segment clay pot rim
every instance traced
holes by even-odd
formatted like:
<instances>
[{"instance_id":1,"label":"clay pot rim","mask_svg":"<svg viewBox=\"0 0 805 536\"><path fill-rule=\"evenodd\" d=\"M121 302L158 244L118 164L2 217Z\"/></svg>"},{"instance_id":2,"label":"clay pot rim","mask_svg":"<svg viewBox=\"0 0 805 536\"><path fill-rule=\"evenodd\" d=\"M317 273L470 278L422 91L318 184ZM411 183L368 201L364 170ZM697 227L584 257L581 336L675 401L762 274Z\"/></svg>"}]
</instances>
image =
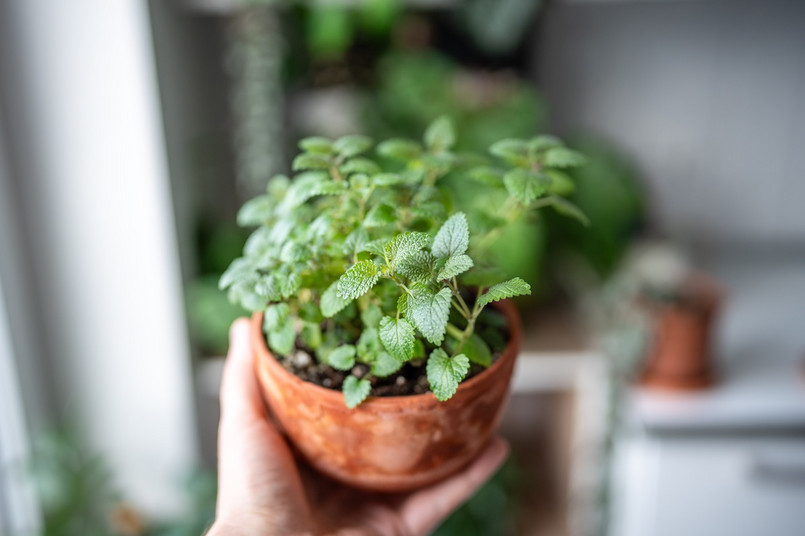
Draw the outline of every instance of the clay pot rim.
<instances>
[{"instance_id":1,"label":"clay pot rim","mask_svg":"<svg viewBox=\"0 0 805 536\"><path fill-rule=\"evenodd\" d=\"M301 378L282 367L268 348L262 330L264 312L254 312L251 319L252 334L259 358L266 360L273 373L282 376L285 380L295 383L306 389L311 389L330 403L339 403L344 404L342 391L327 388ZM505 316L509 324L509 336L507 344L500 357L486 369L470 379L460 383L454 397L462 392L472 388L475 384L485 381L495 375L496 371L504 366L506 362L516 359L518 353L521 336L521 328L518 312L511 300L507 299L491 304ZM417 406L425 408L444 403L439 401L431 391L422 394L389 396L382 397L372 396L368 397L352 411L369 410L376 408L388 409L404 405L408 407Z\"/></svg>"}]
</instances>

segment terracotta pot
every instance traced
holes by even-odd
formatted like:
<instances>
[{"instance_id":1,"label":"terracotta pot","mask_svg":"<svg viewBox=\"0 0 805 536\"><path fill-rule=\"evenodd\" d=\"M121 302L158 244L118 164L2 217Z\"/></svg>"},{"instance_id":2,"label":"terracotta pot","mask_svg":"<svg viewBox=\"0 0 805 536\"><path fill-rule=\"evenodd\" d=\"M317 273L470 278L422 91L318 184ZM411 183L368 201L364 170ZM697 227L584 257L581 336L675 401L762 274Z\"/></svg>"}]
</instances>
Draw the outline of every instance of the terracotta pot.
<instances>
[{"instance_id":1,"label":"terracotta pot","mask_svg":"<svg viewBox=\"0 0 805 536\"><path fill-rule=\"evenodd\" d=\"M286 435L310 465L329 476L352 486L378 491L405 491L425 486L457 472L479 454L494 433L501 417L521 339L520 318L513 304L504 302L498 307L510 323L510 341L502 356L485 371L460 384L455 395L449 401L439 402L432 393L392 397L370 397L355 409L348 409L341 392L306 382L283 368L268 351L262 331L262 314L257 313L251 318L256 369L264 397L274 417Z\"/></svg>"},{"instance_id":2,"label":"terracotta pot","mask_svg":"<svg viewBox=\"0 0 805 536\"><path fill-rule=\"evenodd\" d=\"M692 391L710 388L714 383L715 379L710 351L714 321L723 298L723 292L719 284L707 276L696 274L687 282L685 291L686 299L682 304L654 304L650 306L655 322L653 343L641 377L641 383L644 387L675 391Z\"/></svg>"}]
</instances>

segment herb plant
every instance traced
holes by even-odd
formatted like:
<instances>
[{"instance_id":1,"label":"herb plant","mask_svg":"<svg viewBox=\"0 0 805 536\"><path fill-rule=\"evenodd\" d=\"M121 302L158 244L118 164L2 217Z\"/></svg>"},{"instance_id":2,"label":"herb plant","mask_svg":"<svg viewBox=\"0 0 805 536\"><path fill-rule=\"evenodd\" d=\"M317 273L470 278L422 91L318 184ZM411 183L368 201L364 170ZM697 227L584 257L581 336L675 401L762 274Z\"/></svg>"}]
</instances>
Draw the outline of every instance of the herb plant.
<instances>
[{"instance_id":1,"label":"herb plant","mask_svg":"<svg viewBox=\"0 0 805 536\"><path fill-rule=\"evenodd\" d=\"M456 135L449 119L439 118L427 128L422 142L392 138L375 146L369 138L357 134L333 140L314 136L300 141L302 152L293 160L294 180L279 175L269 182L267 193L247 202L238 213L238 224L257 227L244 246L244 255L233 262L219 281L232 300L252 311L264 311L264 329L270 349L279 356L292 355L298 342L313 351L317 360L338 370L351 371L357 362L370 367L367 376L348 375L341 386L348 406L353 409L371 393L370 375L379 378L395 375L406 362L423 363L431 390L440 401L451 398L473 363L488 367L493 359L488 345L474 330L483 308L498 300L531 293L529 285L519 278L505 280L489 258L489 249L504 226L546 206L586 222L583 213L561 196L573 190L571 180L560 170L582 164L585 158L548 135L527 140L503 139L490 147L491 156L452 153ZM490 199L503 199L502 204L482 203L463 213L455 208L452 194L439 181L451 173L483 185Z\"/></svg>"}]
</instances>

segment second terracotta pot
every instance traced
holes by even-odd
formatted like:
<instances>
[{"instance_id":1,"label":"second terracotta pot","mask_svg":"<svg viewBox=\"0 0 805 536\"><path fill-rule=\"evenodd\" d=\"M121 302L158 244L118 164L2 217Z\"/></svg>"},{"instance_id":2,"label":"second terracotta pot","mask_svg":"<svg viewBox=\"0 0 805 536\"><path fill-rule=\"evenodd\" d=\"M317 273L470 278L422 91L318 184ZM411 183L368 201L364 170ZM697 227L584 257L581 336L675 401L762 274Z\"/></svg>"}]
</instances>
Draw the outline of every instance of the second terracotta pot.
<instances>
[{"instance_id":1,"label":"second terracotta pot","mask_svg":"<svg viewBox=\"0 0 805 536\"><path fill-rule=\"evenodd\" d=\"M460 384L455 395L447 401L439 402L432 393L392 397L370 397L355 409L348 409L340 392L307 382L287 371L273 358L266 346L262 330L262 314L256 313L251 320L255 365L264 398L277 422L308 463L325 474L349 485L377 491L406 491L425 486L455 473L476 457L492 437L502 415L521 338L519 314L511 303L503 302L498 308L507 318L510 328L510 340L502 356L485 371Z\"/></svg>"}]
</instances>

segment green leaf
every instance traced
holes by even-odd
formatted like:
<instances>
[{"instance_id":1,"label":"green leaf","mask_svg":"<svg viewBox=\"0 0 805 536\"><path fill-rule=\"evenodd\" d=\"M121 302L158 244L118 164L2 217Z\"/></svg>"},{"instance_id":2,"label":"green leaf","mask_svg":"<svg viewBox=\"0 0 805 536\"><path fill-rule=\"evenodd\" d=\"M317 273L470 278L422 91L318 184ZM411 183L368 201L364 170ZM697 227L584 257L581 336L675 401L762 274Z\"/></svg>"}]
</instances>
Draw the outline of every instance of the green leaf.
<instances>
[{"instance_id":1,"label":"green leaf","mask_svg":"<svg viewBox=\"0 0 805 536\"><path fill-rule=\"evenodd\" d=\"M574 218L584 225L586 226L590 226L590 222L588 218L579 207L567 200L557 196L551 196L550 198L551 206L559 213L565 216Z\"/></svg>"},{"instance_id":2,"label":"green leaf","mask_svg":"<svg viewBox=\"0 0 805 536\"><path fill-rule=\"evenodd\" d=\"M377 147L377 152L382 156L396 160L405 161L415 160L419 157L422 151L421 145L415 141L404 139L390 139L380 143Z\"/></svg>"},{"instance_id":3,"label":"green leaf","mask_svg":"<svg viewBox=\"0 0 805 536\"><path fill-rule=\"evenodd\" d=\"M270 331L279 329L287 322L290 313L289 306L284 303L271 305L265 309L263 326L265 331Z\"/></svg>"},{"instance_id":4,"label":"green leaf","mask_svg":"<svg viewBox=\"0 0 805 536\"><path fill-rule=\"evenodd\" d=\"M406 232L395 235L385 246L383 252L384 257L391 263L392 267L395 267L407 257L421 250L429 244L430 238L427 234L418 232Z\"/></svg>"},{"instance_id":5,"label":"green leaf","mask_svg":"<svg viewBox=\"0 0 805 536\"><path fill-rule=\"evenodd\" d=\"M424 141L427 147L432 150L438 152L450 149L455 143L456 138L453 125L449 118L445 116L441 116L432 122L427 128L424 135Z\"/></svg>"},{"instance_id":6,"label":"green leaf","mask_svg":"<svg viewBox=\"0 0 805 536\"><path fill-rule=\"evenodd\" d=\"M461 349L462 353L468 357L470 361L485 367L491 366L492 358L492 354L488 345L477 333L473 333L465 342ZM459 341L450 337L445 345L449 351L454 352L457 350Z\"/></svg>"},{"instance_id":7,"label":"green leaf","mask_svg":"<svg viewBox=\"0 0 805 536\"><path fill-rule=\"evenodd\" d=\"M455 393L459 384L464 378L469 370L470 366L469 360L465 355L460 354L450 358L441 348L437 348L431 352L427 365L427 376L431 389L438 400L443 401L450 399Z\"/></svg>"},{"instance_id":8,"label":"green leaf","mask_svg":"<svg viewBox=\"0 0 805 536\"><path fill-rule=\"evenodd\" d=\"M331 159L325 155L313 153L302 153L295 157L292 164L292 170L296 171L305 170L324 170L329 168L331 164Z\"/></svg>"},{"instance_id":9,"label":"green leaf","mask_svg":"<svg viewBox=\"0 0 805 536\"><path fill-rule=\"evenodd\" d=\"M560 139L549 135L540 135L528 141L528 147L529 153L533 156L537 156L538 154L554 147L561 147L563 144Z\"/></svg>"},{"instance_id":10,"label":"green leaf","mask_svg":"<svg viewBox=\"0 0 805 536\"><path fill-rule=\"evenodd\" d=\"M489 149L492 154L501 158L512 165L521 166L528 165L529 161L528 152L528 145L524 140L514 139L503 139L493 144Z\"/></svg>"},{"instance_id":11,"label":"green leaf","mask_svg":"<svg viewBox=\"0 0 805 536\"><path fill-rule=\"evenodd\" d=\"M374 286L378 280L380 274L377 266L372 260L366 260L358 262L354 265L344 274L338 279L338 293L342 298L349 299L356 299L364 294Z\"/></svg>"},{"instance_id":12,"label":"green leaf","mask_svg":"<svg viewBox=\"0 0 805 536\"><path fill-rule=\"evenodd\" d=\"M332 181L326 173L319 171L308 171L297 176L290 186L282 203L283 206L292 209L301 205L313 196L317 195L318 188L321 184Z\"/></svg>"},{"instance_id":13,"label":"green leaf","mask_svg":"<svg viewBox=\"0 0 805 536\"><path fill-rule=\"evenodd\" d=\"M550 179L539 173L517 168L506 173L504 177L504 183L510 195L523 205L528 205L545 193L546 185Z\"/></svg>"},{"instance_id":14,"label":"green leaf","mask_svg":"<svg viewBox=\"0 0 805 536\"><path fill-rule=\"evenodd\" d=\"M275 202L269 195L261 195L246 202L237 213L237 224L243 227L266 224L268 220L272 217Z\"/></svg>"},{"instance_id":15,"label":"green leaf","mask_svg":"<svg viewBox=\"0 0 805 536\"><path fill-rule=\"evenodd\" d=\"M371 178L372 181L375 185L384 187L393 186L401 184L405 182L405 177L399 174L395 173L380 173Z\"/></svg>"},{"instance_id":16,"label":"green leaf","mask_svg":"<svg viewBox=\"0 0 805 536\"><path fill-rule=\"evenodd\" d=\"M374 240L368 242L363 245L360 251L366 251L380 256L384 255L385 246L387 245L387 240L382 238Z\"/></svg>"},{"instance_id":17,"label":"green leaf","mask_svg":"<svg viewBox=\"0 0 805 536\"><path fill-rule=\"evenodd\" d=\"M371 367L371 373L377 377L383 378L395 373L403 366L403 363L399 361L387 352L379 352L376 357Z\"/></svg>"},{"instance_id":18,"label":"green leaf","mask_svg":"<svg viewBox=\"0 0 805 536\"><path fill-rule=\"evenodd\" d=\"M346 371L351 370L355 363L356 348L352 345L346 344L333 349L327 356L327 361L329 365L338 370Z\"/></svg>"},{"instance_id":19,"label":"green leaf","mask_svg":"<svg viewBox=\"0 0 805 536\"><path fill-rule=\"evenodd\" d=\"M342 391L344 395L346 404L348 408L353 409L363 402L368 396L371 390L371 384L367 378L358 379L354 376L350 375L344 381L342 387Z\"/></svg>"},{"instance_id":20,"label":"green leaf","mask_svg":"<svg viewBox=\"0 0 805 536\"><path fill-rule=\"evenodd\" d=\"M543 164L548 167L556 167L560 168L575 167L582 165L586 163L586 158L580 152L564 147L555 147L547 150L544 155L543 160Z\"/></svg>"},{"instance_id":21,"label":"green leaf","mask_svg":"<svg viewBox=\"0 0 805 536\"><path fill-rule=\"evenodd\" d=\"M366 327L377 328L383 316L381 309L376 305L373 304L368 306L366 310L361 313L361 320Z\"/></svg>"},{"instance_id":22,"label":"green leaf","mask_svg":"<svg viewBox=\"0 0 805 536\"><path fill-rule=\"evenodd\" d=\"M360 227L350 233L345 239L342 250L345 255L354 255L362 250L365 245L370 240L367 232L364 228Z\"/></svg>"},{"instance_id":23,"label":"green leaf","mask_svg":"<svg viewBox=\"0 0 805 536\"><path fill-rule=\"evenodd\" d=\"M453 256L448 258L444 266L437 276L437 279L442 280L449 279L467 271L468 270L473 267L473 262L471 258L464 254Z\"/></svg>"},{"instance_id":24,"label":"green leaf","mask_svg":"<svg viewBox=\"0 0 805 536\"><path fill-rule=\"evenodd\" d=\"M345 174L360 173L368 175L374 175L381 172L380 167L373 161L367 158L357 157L349 160L340 167L340 171Z\"/></svg>"},{"instance_id":25,"label":"green leaf","mask_svg":"<svg viewBox=\"0 0 805 536\"><path fill-rule=\"evenodd\" d=\"M463 213L459 212L450 217L442 226L434 239L431 251L438 258L447 258L463 254L466 252L469 242L469 236L468 225L466 217Z\"/></svg>"},{"instance_id":26,"label":"green leaf","mask_svg":"<svg viewBox=\"0 0 805 536\"><path fill-rule=\"evenodd\" d=\"M379 352L384 351L380 340L378 330L370 327L362 331L357 344L357 355L362 362L371 363L375 361Z\"/></svg>"},{"instance_id":27,"label":"green leaf","mask_svg":"<svg viewBox=\"0 0 805 536\"><path fill-rule=\"evenodd\" d=\"M349 157L355 156L368 150L372 145L373 141L366 136L360 135L348 135L340 138L333 143L333 149L342 156Z\"/></svg>"},{"instance_id":28,"label":"green leaf","mask_svg":"<svg viewBox=\"0 0 805 536\"><path fill-rule=\"evenodd\" d=\"M396 211L393 206L386 204L380 204L371 208L367 214L363 222L363 226L367 228L375 228L391 224L397 222Z\"/></svg>"},{"instance_id":29,"label":"green leaf","mask_svg":"<svg viewBox=\"0 0 805 536\"><path fill-rule=\"evenodd\" d=\"M345 308L352 300L340 296L338 290L338 281L336 281L327 288L322 295L320 305L322 315L326 318L330 318Z\"/></svg>"},{"instance_id":30,"label":"green leaf","mask_svg":"<svg viewBox=\"0 0 805 536\"><path fill-rule=\"evenodd\" d=\"M265 312L263 326L264 331L268 336L268 341L270 349L279 355L287 355L293 350L295 339L295 333L292 319L290 318L289 309L287 304L283 303L269 306Z\"/></svg>"},{"instance_id":31,"label":"green leaf","mask_svg":"<svg viewBox=\"0 0 805 536\"><path fill-rule=\"evenodd\" d=\"M380 322L379 333L380 339L387 351L396 359L402 362L410 360L413 356L415 334L414 329L408 321L403 318L396 319L385 315Z\"/></svg>"},{"instance_id":32,"label":"green leaf","mask_svg":"<svg viewBox=\"0 0 805 536\"><path fill-rule=\"evenodd\" d=\"M483 307L492 302L512 297L523 295L528 295L532 292L529 284L520 278L516 277L507 281L494 285L479 298L479 305Z\"/></svg>"},{"instance_id":33,"label":"green leaf","mask_svg":"<svg viewBox=\"0 0 805 536\"><path fill-rule=\"evenodd\" d=\"M310 191L312 196L310 197L322 195L337 195L346 191L347 187L346 182L326 181L312 186Z\"/></svg>"},{"instance_id":34,"label":"green leaf","mask_svg":"<svg viewBox=\"0 0 805 536\"><path fill-rule=\"evenodd\" d=\"M494 187L498 187L503 185L503 173L501 170L486 166L473 168L468 174L469 177L478 183Z\"/></svg>"},{"instance_id":35,"label":"green leaf","mask_svg":"<svg viewBox=\"0 0 805 536\"><path fill-rule=\"evenodd\" d=\"M328 155L333 153L333 141L327 138L318 136L312 136L300 140L298 144L303 151L310 153L315 153Z\"/></svg>"},{"instance_id":36,"label":"green leaf","mask_svg":"<svg viewBox=\"0 0 805 536\"><path fill-rule=\"evenodd\" d=\"M320 324L306 322L303 326L300 332L300 338L307 347L314 351L320 347L322 343L322 334Z\"/></svg>"},{"instance_id":37,"label":"green leaf","mask_svg":"<svg viewBox=\"0 0 805 536\"><path fill-rule=\"evenodd\" d=\"M429 252L421 250L405 255L395 263L395 271L412 281L417 282L429 282L433 277L433 270L434 258Z\"/></svg>"},{"instance_id":38,"label":"green leaf","mask_svg":"<svg viewBox=\"0 0 805 536\"><path fill-rule=\"evenodd\" d=\"M407 316L426 339L435 345L440 345L443 339L449 315L452 294L449 288L442 288L436 295L427 287L423 285L415 285L408 303L409 310Z\"/></svg>"},{"instance_id":39,"label":"green leaf","mask_svg":"<svg viewBox=\"0 0 805 536\"><path fill-rule=\"evenodd\" d=\"M407 292L403 292L400 296L397 301L397 310L399 315L406 318L411 319L408 315L409 309L409 304L410 296Z\"/></svg>"},{"instance_id":40,"label":"green leaf","mask_svg":"<svg viewBox=\"0 0 805 536\"><path fill-rule=\"evenodd\" d=\"M576 188L575 184L572 178L566 173L557 169L548 169L543 172L551 178L551 183L548 189L549 193L561 196L568 196L575 192Z\"/></svg>"}]
</instances>

